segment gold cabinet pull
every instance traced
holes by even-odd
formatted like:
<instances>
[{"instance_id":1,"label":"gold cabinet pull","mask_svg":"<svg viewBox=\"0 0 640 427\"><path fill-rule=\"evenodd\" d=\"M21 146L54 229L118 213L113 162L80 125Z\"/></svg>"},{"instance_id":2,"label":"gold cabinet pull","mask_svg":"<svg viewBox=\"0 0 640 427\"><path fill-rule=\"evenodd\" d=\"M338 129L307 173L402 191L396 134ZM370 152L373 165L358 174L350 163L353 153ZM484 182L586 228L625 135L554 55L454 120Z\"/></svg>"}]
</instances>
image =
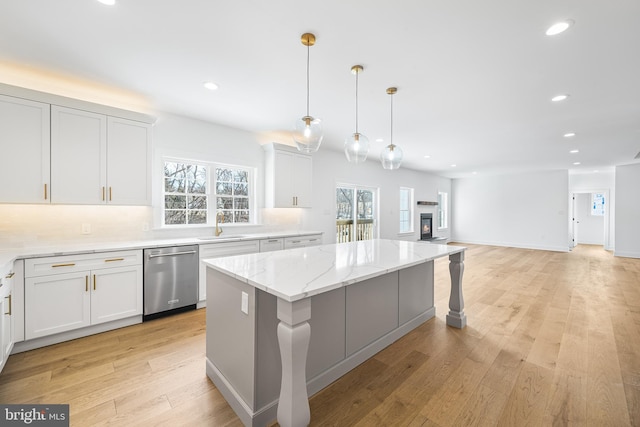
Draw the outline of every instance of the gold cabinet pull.
<instances>
[{"instance_id":1,"label":"gold cabinet pull","mask_svg":"<svg viewBox=\"0 0 640 427\"><path fill-rule=\"evenodd\" d=\"M85 276L85 292L88 292L89 290L89 277L87 276Z\"/></svg>"},{"instance_id":2,"label":"gold cabinet pull","mask_svg":"<svg viewBox=\"0 0 640 427\"><path fill-rule=\"evenodd\" d=\"M15 272L12 272L5 277L7 279L11 279L15 274Z\"/></svg>"},{"instance_id":3,"label":"gold cabinet pull","mask_svg":"<svg viewBox=\"0 0 640 427\"><path fill-rule=\"evenodd\" d=\"M12 296L10 293L9 296L4 298L8 299L8 307L9 309L7 313L3 313L6 315L10 315L9 316L12 314Z\"/></svg>"},{"instance_id":4,"label":"gold cabinet pull","mask_svg":"<svg viewBox=\"0 0 640 427\"><path fill-rule=\"evenodd\" d=\"M93 290L96 290L96 276L94 273L93 278Z\"/></svg>"},{"instance_id":5,"label":"gold cabinet pull","mask_svg":"<svg viewBox=\"0 0 640 427\"><path fill-rule=\"evenodd\" d=\"M102 190L102 201L105 201L105 188L103 185Z\"/></svg>"},{"instance_id":6,"label":"gold cabinet pull","mask_svg":"<svg viewBox=\"0 0 640 427\"><path fill-rule=\"evenodd\" d=\"M47 184L45 182L44 187L44 200L47 200L48 198Z\"/></svg>"},{"instance_id":7,"label":"gold cabinet pull","mask_svg":"<svg viewBox=\"0 0 640 427\"><path fill-rule=\"evenodd\" d=\"M109 187L109 201L112 201L112 187Z\"/></svg>"},{"instance_id":8,"label":"gold cabinet pull","mask_svg":"<svg viewBox=\"0 0 640 427\"><path fill-rule=\"evenodd\" d=\"M115 258L111 259L106 259L105 262L111 262L124 261L124 258Z\"/></svg>"},{"instance_id":9,"label":"gold cabinet pull","mask_svg":"<svg viewBox=\"0 0 640 427\"><path fill-rule=\"evenodd\" d=\"M67 263L63 264L56 264L52 265L53 268L64 267L76 266L75 265L75 263Z\"/></svg>"}]
</instances>

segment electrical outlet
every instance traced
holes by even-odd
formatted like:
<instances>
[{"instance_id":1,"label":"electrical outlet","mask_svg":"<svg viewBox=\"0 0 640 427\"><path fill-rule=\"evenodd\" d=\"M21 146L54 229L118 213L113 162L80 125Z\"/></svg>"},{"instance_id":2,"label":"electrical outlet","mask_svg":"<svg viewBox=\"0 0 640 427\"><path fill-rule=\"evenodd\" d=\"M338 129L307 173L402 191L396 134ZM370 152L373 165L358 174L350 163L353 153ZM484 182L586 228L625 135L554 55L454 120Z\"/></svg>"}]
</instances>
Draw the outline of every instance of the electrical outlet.
<instances>
[{"instance_id":1,"label":"electrical outlet","mask_svg":"<svg viewBox=\"0 0 640 427\"><path fill-rule=\"evenodd\" d=\"M244 292L242 292L241 301L241 310L243 313L248 315L248 293Z\"/></svg>"},{"instance_id":2,"label":"electrical outlet","mask_svg":"<svg viewBox=\"0 0 640 427\"><path fill-rule=\"evenodd\" d=\"M145 232L149 231L149 223L146 221L145 220L142 224L142 231Z\"/></svg>"},{"instance_id":3,"label":"electrical outlet","mask_svg":"<svg viewBox=\"0 0 640 427\"><path fill-rule=\"evenodd\" d=\"M91 234L91 224L87 223L83 223L82 226L82 234L86 235Z\"/></svg>"}]
</instances>

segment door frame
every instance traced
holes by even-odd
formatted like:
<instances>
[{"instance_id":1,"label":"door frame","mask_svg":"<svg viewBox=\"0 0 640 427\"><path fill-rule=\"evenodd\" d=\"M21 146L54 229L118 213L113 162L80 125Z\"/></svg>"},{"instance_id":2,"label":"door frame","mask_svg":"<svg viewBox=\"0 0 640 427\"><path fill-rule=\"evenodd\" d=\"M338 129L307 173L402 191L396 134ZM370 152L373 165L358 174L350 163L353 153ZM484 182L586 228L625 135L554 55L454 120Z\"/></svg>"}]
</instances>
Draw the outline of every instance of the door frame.
<instances>
[{"instance_id":1,"label":"door frame","mask_svg":"<svg viewBox=\"0 0 640 427\"><path fill-rule=\"evenodd\" d=\"M575 218L576 211L575 200L575 194L586 194L599 193L604 194L605 200L604 226L604 230L603 248L606 250L613 250L610 246L610 204L611 206L610 189L600 189L572 190L569 195L570 201L569 205L571 210L569 217L570 224L569 231L570 229L569 244L570 250L577 245L576 237L579 232L579 226L577 231L576 229Z\"/></svg>"}]
</instances>

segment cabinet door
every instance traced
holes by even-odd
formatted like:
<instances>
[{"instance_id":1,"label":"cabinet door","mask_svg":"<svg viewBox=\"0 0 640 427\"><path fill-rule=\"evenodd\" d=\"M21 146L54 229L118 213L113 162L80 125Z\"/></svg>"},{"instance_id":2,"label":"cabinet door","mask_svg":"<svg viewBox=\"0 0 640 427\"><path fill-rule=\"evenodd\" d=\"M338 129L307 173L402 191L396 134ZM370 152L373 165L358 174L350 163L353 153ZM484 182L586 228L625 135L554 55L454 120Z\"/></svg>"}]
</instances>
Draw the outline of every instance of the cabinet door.
<instances>
[{"instance_id":1,"label":"cabinet door","mask_svg":"<svg viewBox=\"0 0 640 427\"><path fill-rule=\"evenodd\" d=\"M90 325L91 318L90 313L91 305L89 285L89 278L90 272L81 272L35 277L25 279L25 336L27 340L67 331Z\"/></svg>"},{"instance_id":2,"label":"cabinet door","mask_svg":"<svg viewBox=\"0 0 640 427\"><path fill-rule=\"evenodd\" d=\"M107 142L107 167L108 203L122 205L151 205L150 197L151 179L150 161L151 141L151 128L149 124L118 118L108 117Z\"/></svg>"},{"instance_id":3,"label":"cabinet door","mask_svg":"<svg viewBox=\"0 0 640 427\"><path fill-rule=\"evenodd\" d=\"M199 278L198 301L202 302L206 301L206 271L207 267L201 261L205 259L244 254L256 253L260 252L260 245L258 240L251 240L249 241L225 242L221 243L201 245L199 247Z\"/></svg>"},{"instance_id":4,"label":"cabinet door","mask_svg":"<svg viewBox=\"0 0 640 427\"><path fill-rule=\"evenodd\" d=\"M13 347L13 319L14 317L12 312L13 306L12 296L11 292L6 296L4 297L0 303L0 312L2 319L1 321L2 325L0 326L1 330L2 338L0 339L2 352L2 356L0 356L0 366L2 361L6 361L10 354Z\"/></svg>"},{"instance_id":5,"label":"cabinet door","mask_svg":"<svg viewBox=\"0 0 640 427\"><path fill-rule=\"evenodd\" d=\"M0 156L2 163L0 170L0 202L19 203L49 203L50 173L50 106L46 104L0 95Z\"/></svg>"},{"instance_id":6,"label":"cabinet door","mask_svg":"<svg viewBox=\"0 0 640 427\"><path fill-rule=\"evenodd\" d=\"M142 267L118 267L91 271L91 324L93 325L142 314Z\"/></svg>"},{"instance_id":7,"label":"cabinet door","mask_svg":"<svg viewBox=\"0 0 640 427\"><path fill-rule=\"evenodd\" d=\"M106 202L107 195L106 180L106 116L89 112L57 106L51 106L51 202L56 203L83 204L102 204Z\"/></svg>"},{"instance_id":8,"label":"cabinet door","mask_svg":"<svg viewBox=\"0 0 640 427\"><path fill-rule=\"evenodd\" d=\"M312 159L310 156L302 155L295 155L293 166L293 175L291 180L294 186L293 192L295 203L295 207L299 207L304 208L311 207L312 197Z\"/></svg>"},{"instance_id":9,"label":"cabinet door","mask_svg":"<svg viewBox=\"0 0 640 427\"><path fill-rule=\"evenodd\" d=\"M274 207L280 208L285 207L294 207L294 179L293 175L295 159L295 154L289 152L279 151L275 151L274 188Z\"/></svg>"}]
</instances>

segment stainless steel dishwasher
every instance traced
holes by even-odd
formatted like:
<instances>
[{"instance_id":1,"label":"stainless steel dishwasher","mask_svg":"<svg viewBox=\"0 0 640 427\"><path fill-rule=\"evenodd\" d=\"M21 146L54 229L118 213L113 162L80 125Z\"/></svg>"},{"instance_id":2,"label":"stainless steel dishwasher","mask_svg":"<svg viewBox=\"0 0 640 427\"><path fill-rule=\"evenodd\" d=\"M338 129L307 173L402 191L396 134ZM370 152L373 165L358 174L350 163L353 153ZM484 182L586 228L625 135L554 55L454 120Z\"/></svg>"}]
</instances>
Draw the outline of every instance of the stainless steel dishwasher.
<instances>
[{"instance_id":1,"label":"stainless steel dishwasher","mask_svg":"<svg viewBox=\"0 0 640 427\"><path fill-rule=\"evenodd\" d=\"M196 308L198 296L198 244L188 246L178 246L148 249L144 250L144 274L143 278L144 300L143 320L148 320L165 315Z\"/></svg>"}]
</instances>

